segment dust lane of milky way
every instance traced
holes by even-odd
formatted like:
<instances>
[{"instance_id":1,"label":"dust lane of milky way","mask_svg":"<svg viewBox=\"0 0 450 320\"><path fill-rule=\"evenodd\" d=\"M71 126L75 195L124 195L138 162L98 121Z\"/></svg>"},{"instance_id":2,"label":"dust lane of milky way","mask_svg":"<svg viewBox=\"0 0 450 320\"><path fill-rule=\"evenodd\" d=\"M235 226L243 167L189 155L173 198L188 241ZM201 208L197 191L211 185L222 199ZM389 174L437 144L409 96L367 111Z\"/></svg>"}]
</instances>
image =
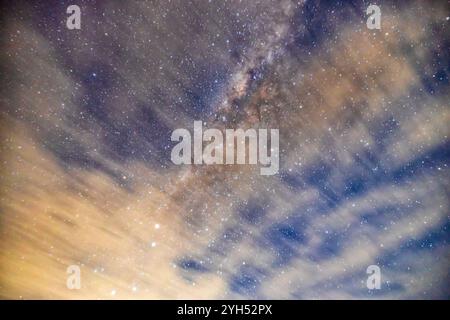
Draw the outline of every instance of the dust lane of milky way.
<instances>
[{"instance_id":1,"label":"dust lane of milky way","mask_svg":"<svg viewBox=\"0 0 450 320\"><path fill-rule=\"evenodd\" d=\"M18 1L3 3L1 31L0 202L0 298L96 299L245 298L256 299L449 298L449 178L450 140L449 78L450 66L449 11L445 1L415 2L380 1L382 30L369 30L366 25L368 3L356 1L176 1L140 2L76 1L81 9L81 30L66 29L68 1L33 3ZM172 130L191 127L197 119L212 128L279 128L280 138L280 171L274 176L261 176L257 165L175 166L170 160ZM366 289L366 268L371 265L379 265L382 275L381 290ZM81 290L68 290L66 267L77 264L81 269Z\"/></svg>"}]
</instances>

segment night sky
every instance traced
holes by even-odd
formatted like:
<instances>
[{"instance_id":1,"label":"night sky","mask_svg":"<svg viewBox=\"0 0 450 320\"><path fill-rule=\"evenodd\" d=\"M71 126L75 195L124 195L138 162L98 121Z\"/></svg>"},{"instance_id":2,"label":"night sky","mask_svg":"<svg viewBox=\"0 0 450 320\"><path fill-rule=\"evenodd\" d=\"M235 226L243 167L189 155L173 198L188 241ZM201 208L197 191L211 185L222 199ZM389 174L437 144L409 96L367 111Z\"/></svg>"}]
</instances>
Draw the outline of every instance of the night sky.
<instances>
[{"instance_id":1,"label":"night sky","mask_svg":"<svg viewBox=\"0 0 450 320\"><path fill-rule=\"evenodd\" d=\"M1 4L0 36L0 298L17 299L450 299L450 102L450 9L447 1L376 1L381 10L381 30L368 30L365 1L218 0L104 1L6 1ZM209 128L279 128L280 137L280 169L277 175L261 176L256 165L176 165L171 162L171 132L178 128L192 129L196 119ZM81 7L81 30L68 30L66 8L73 3ZM81 268L81 290L67 289L67 267L75 264ZM368 290L366 268L376 264L381 270L381 290Z\"/></svg>"}]
</instances>

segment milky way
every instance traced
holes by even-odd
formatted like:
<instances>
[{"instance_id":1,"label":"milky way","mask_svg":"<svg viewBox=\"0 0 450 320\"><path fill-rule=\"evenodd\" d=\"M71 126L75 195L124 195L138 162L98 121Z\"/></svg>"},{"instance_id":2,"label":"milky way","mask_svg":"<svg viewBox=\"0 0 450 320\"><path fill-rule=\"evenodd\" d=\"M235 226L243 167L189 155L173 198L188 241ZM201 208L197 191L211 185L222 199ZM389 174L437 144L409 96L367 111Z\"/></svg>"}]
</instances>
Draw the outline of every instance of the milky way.
<instances>
[{"instance_id":1,"label":"milky way","mask_svg":"<svg viewBox=\"0 0 450 320\"><path fill-rule=\"evenodd\" d=\"M449 299L450 155L450 11L446 1L414 2L380 1L381 29L369 30L366 24L368 1L217 1L77 1L4 2L1 21L0 161L0 297L11 299L336 299ZM278 128L280 136L279 174L262 176L257 165L176 165L171 162L171 132L178 128L192 129L193 121L202 121L205 128ZM66 8L73 3L81 7L81 29L68 30ZM381 267L381 289L368 289L366 268L372 264ZM66 286L68 266L81 267L81 289L72 291Z\"/></svg>"}]
</instances>

